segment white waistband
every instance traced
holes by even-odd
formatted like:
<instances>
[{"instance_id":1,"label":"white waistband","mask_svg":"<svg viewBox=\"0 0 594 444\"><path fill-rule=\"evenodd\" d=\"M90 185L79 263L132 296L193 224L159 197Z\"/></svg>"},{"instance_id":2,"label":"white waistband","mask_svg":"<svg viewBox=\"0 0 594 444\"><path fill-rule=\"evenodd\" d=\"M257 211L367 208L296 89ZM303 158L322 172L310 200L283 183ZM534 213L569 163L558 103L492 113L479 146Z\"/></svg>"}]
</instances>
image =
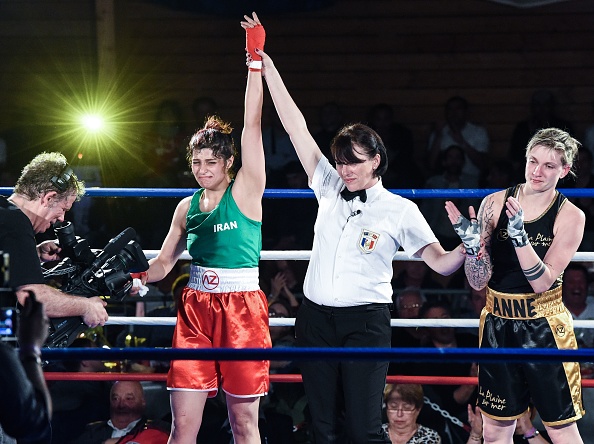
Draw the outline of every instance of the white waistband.
<instances>
[{"instance_id":1,"label":"white waistband","mask_svg":"<svg viewBox=\"0 0 594 444\"><path fill-rule=\"evenodd\" d=\"M254 291L259 289L259 279L258 268L222 269L224 268L207 268L195 265L191 265L188 287L200 291L212 293L227 293L241 291Z\"/></svg>"}]
</instances>

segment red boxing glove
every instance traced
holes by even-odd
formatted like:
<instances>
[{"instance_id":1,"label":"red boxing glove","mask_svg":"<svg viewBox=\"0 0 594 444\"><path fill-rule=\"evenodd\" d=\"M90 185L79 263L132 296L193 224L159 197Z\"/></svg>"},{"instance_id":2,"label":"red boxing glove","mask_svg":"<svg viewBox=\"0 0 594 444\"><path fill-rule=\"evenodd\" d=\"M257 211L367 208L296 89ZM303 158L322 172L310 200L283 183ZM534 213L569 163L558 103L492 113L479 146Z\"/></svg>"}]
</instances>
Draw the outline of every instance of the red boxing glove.
<instances>
[{"instance_id":1,"label":"red boxing glove","mask_svg":"<svg viewBox=\"0 0 594 444\"><path fill-rule=\"evenodd\" d=\"M255 53L255 49L263 50L265 42L265 36L266 36L264 27L261 25L256 25L255 27L246 29L246 51L251 55L252 61L249 65L250 70L260 71L262 66L261 58L262 57Z\"/></svg>"}]
</instances>

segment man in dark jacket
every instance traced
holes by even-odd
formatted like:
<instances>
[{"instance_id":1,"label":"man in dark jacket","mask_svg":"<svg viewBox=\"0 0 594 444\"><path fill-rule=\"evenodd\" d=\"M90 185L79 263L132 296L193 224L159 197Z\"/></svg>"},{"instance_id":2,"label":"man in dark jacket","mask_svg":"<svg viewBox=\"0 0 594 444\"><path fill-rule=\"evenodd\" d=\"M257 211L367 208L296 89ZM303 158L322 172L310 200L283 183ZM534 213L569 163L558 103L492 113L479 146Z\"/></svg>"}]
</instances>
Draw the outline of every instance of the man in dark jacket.
<instances>
[{"instance_id":1,"label":"man in dark jacket","mask_svg":"<svg viewBox=\"0 0 594 444\"><path fill-rule=\"evenodd\" d=\"M166 444L169 436L170 425L162 421L152 421L144 416L146 403L142 386L138 381L118 381L112 386L110 397L110 419L106 421L95 422L88 425L80 436L70 444L101 444L105 442L117 444L132 442L143 444Z\"/></svg>"}]
</instances>

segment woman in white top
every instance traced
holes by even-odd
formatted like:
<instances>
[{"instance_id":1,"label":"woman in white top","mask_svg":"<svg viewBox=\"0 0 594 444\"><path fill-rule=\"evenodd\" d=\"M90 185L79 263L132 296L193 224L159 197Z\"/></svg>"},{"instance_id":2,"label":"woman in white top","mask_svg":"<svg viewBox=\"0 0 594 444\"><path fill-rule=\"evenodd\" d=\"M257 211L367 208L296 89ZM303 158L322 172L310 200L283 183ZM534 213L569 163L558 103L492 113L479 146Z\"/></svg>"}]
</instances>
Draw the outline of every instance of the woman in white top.
<instances>
[{"instance_id":1,"label":"woman in white top","mask_svg":"<svg viewBox=\"0 0 594 444\"><path fill-rule=\"evenodd\" d=\"M461 246L448 254L443 250L415 203L386 191L380 178L387 168L386 150L380 136L373 129L361 124L348 125L339 131L332 144L332 154L337 165L336 170L323 155L307 128L304 117L292 99L270 57L257 49L256 54L262 57L264 75L276 109L306 172L319 204L311 258L304 285L304 301L297 315L296 332L298 345L302 347L390 347L391 335L389 305L392 301L392 261L401 245L412 257L421 258L440 274L448 275L458 269L464 261L465 251ZM382 427L381 415L383 391L388 362L353 361L302 362L301 368L312 421L312 431L315 443L390 443L389 439Z\"/></svg>"}]
</instances>

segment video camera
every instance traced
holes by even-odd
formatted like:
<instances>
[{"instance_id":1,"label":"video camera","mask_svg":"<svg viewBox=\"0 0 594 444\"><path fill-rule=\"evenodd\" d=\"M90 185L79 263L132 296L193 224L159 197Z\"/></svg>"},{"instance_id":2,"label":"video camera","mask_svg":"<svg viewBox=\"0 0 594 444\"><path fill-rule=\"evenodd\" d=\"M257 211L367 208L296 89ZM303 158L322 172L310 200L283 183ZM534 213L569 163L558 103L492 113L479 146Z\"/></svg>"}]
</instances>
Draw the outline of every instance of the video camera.
<instances>
[{"instance_id":1,"label":"video camera","mask_svg":"<svg viewBox=\"0 0 594 444\"><path fill-rule=\"evenodd\" d=\"M86 239L79 238L74 233L74 228L70 222L65 222L54 227L64 259L54 267L43 272L46 283L57 287L62 291L69 294L88 297L99 296L106 296L118 302L123 299L132 286L131 272L140 272L145 271L150 268L141 246L133 239L137 236L133 228L127 228L108 242L104 249L96 252L92 251ZM50 333L46 342L45 347L65 347L71 344L78 335L88 328L80 317L50 318Z\"/></svg>"}]
</instances>

